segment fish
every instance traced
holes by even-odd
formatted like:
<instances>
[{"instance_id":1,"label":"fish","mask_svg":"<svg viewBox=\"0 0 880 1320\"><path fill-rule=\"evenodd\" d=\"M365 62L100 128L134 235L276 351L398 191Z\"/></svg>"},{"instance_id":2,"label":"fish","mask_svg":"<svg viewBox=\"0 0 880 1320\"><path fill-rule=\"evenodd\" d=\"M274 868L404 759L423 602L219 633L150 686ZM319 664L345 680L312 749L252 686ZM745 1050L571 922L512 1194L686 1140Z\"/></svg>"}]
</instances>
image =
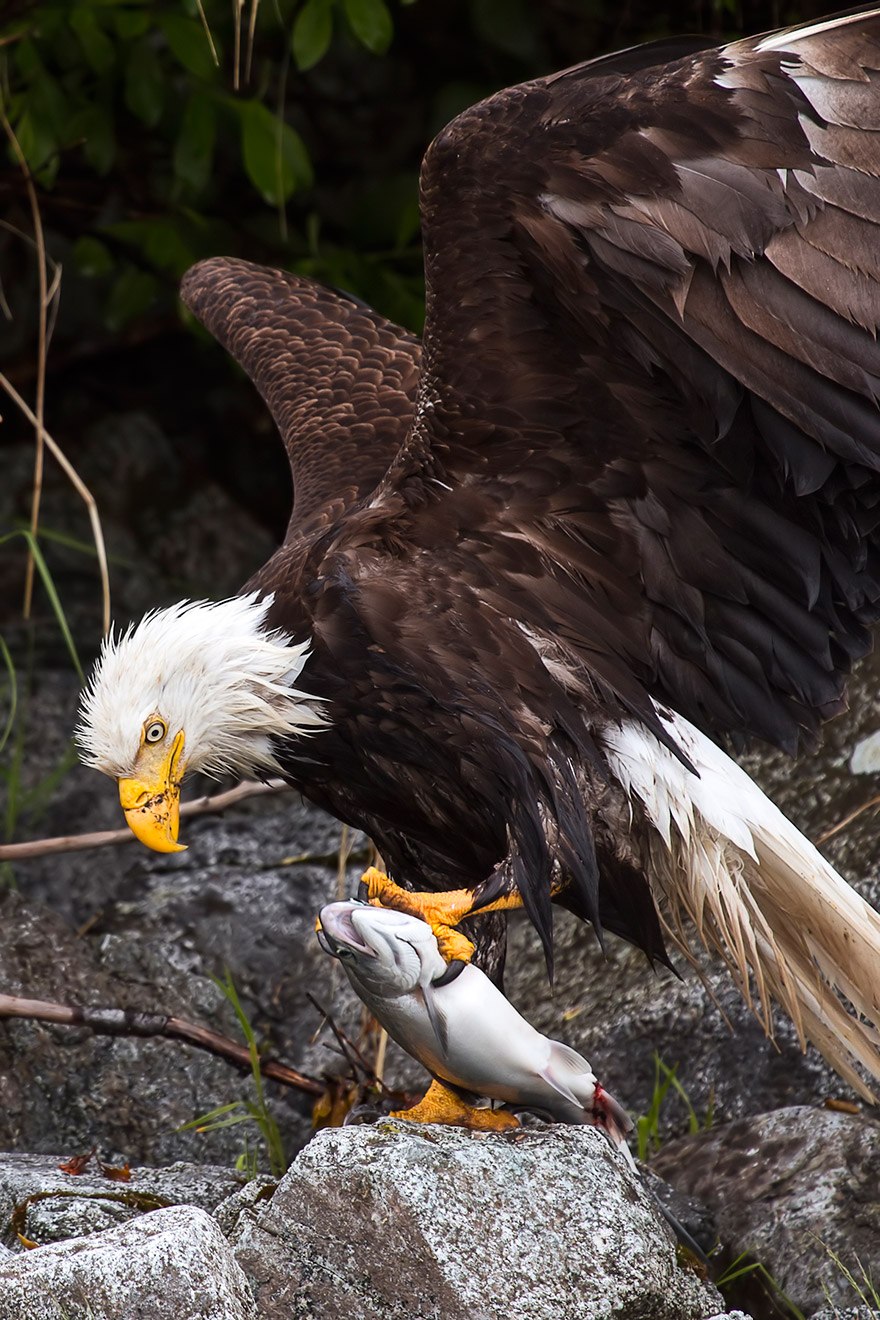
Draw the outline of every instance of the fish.
<instances>
[{"instance_id":1,"label":"fish","mask_svg":"<svg viewBox=\"0 0 880 1320\"><path fill-rule=\"evenodd\" d=\"M445 963L431 927L417 916L355 900L331 903L320 910L317 932L322 949L340 961L354 990L392 1038L427 1069L434 1079L466 1095L482 1097L521 1111L535 1111L563 1124L591 1124L603 1130L611 1142L633 1164L626 1138L633 1125L625 1109L598 1081L588 1061L574 1049L537 1031L480 969L469 963Z\"/></svg>"},{"instance_id":2,"label":"fish","mask_svg":"<svg viewBox=\"0 0 880 1320\"><path fill-rule=\"evenodd\" d=\"M711 1265L702 1248L642 1175L626 1141L634 1125L623 1105L599 1083L588 1060L572 1048L537 1031L480 969L467 962L445 962L431 926L414 915L354 899L323 906L315 926L321 948L340 962L356 994L396 1042L427 1069L434 1079L471 1102L479 1096L499 1103L515 1112L532 1111L561 1124L593 1125L601 1130L640 1183L680 1243L706 1270Z\"/></svg>"}]
</instances>

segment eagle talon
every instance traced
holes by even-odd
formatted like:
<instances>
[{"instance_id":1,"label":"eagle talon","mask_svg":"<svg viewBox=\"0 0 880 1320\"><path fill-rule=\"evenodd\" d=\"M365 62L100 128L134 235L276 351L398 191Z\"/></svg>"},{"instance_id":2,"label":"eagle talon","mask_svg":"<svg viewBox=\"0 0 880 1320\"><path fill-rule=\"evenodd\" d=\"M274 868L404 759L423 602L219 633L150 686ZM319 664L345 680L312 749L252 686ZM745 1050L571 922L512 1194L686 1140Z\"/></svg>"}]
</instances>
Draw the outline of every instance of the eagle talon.
<instances>
[{"instance_id":1,"label":"eagle talon","mask_svg":"<svg viewBox=\"0 0 880 1320\"><path fill-rule=\"evenodd\" d=\"M424 920L434 932L441 955L447 963L455 962L470 963L476 948L468 938L453 928L465 917L471 913L474 893L466 889L438 893L414 892L403 889L377 868L371 866L362 876L358 890L358 898L371 904L401 911Z\"/></svg>"},{"instance_id":2,"label":"eagle talon","mask_svg":"<svg viewBox=\"0 0 880 1320\"><path fill-rule=\"evenodd\" d=\"M474 1107L465 1103L455 1091L434 1079L422 1100L410 1109L391 1112L391 1117L415 1122L462 1126L476 1131L503 1131L521 1127L519 1120L510 1111Z\"/></svg>"},{"instance_id":3,"label":"eagle talon","mask_svg":"<svg viewBox=\"0 0 880 1320\"><path fill-rule=\"evenodd\" d=\"M446 963L470 963L475 952L475 946L469 939L458 931L446 926L435 925L430 919L426 918L434 931L440 953Z\"/></svg>"}]
</instances>

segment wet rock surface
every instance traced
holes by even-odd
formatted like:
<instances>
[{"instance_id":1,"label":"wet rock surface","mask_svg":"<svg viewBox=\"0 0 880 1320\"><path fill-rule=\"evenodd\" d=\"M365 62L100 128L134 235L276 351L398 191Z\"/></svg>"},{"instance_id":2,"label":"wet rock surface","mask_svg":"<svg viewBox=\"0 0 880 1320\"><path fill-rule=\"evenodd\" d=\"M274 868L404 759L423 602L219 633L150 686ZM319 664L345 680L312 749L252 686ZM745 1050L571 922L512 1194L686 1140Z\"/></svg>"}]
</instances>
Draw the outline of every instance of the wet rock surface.
<instances>
[{"instance_id":1,"label":"wet rock surface","mask_svg":"<svg viewBox=\"0 0 880 1320\"><path fill-rule=\"evenodd\" d=\"M798 1107L734 1122L705 1133L670 1142L653 1161L652 1167L680 1190L708 1205L716 1218L724 1266L746 1253L764 1265L779 1287L807 1315L829 1302L847 1308L857 1299L845 1272L880 1279L880 1122L865 1116Z\"/></svg>"},{"instance_id":2,"label":"wet rock surface","mask_svg":"<svg viewBox=\"0 0 880 1320\"><path fill-rule=\"evenodd\" d=\"M225 1167L180 1163L163 1168L144 1167L127 1170L128 1177L103 1173L96 1159L88 1162L81 1173L70 1173L61 1168L64 1159L20 1154L0 1154L0 1240L5 1246L21 1250L19 1235L39 1245L102 1232L151 1211L176 1205L193 1205L210 1212L242 1190L243 1177ZM259 1181L252 1186L259 1191Z\"/></svg>"},{"instance_id":3,"label":"wet rock surface","mask_svg":"<svg viewBox=\"0 0 880 1320\"><path fill-rule=\"evenodd\" d=\"M514 1315L520 1320L594 1320L614 1316L622 1320L698 1320L719 1311L718 1294L677 1263L674 1245L647 1196L601 1134L591 1129L554 1128L552 1132L490 1135L388 1122L373 1128L352 1128L321 1132L298 1158L269 1203L245 1218L233 1238L237 1259L251 1282L261 1315L268 1320L332 1320L344 1313L371 1320L503 1320Z\"/></svg>"},{"instance_id":4,"label":"wet rock surface","mask_svg":"<svg viewBox=\"0 0 880 1320\"><path fill-rule=\"evenodd\" d=\"M180 1206L153 1212L130 1224L106 1232L50 1245L0 1263L0 1320L170 1320L256 1320L256 1310L242 1271L215 1222L202 1210L192 1206Z\"/></svg>"},{"instance_id":5,"label":"wet rock surface","mask_svg":"<svg viewBox=\"0 0 880 1320\"><path fill-rule=\"evenodd\" d=\"M222 817L204 817L184 825L189 853L159 858L133 845L20 862L12 873L18 889L0 897L0 992L173 1013L238 1036L234 1014L211 978L230 972L258 1039L270 1053L315 1076L347 1071L309 993L353 1039L360 1033L361 1011L333 963L318 952L312 929L319 905L338 894L339 826L291 794L244 804ZM721 1123L849 1092L814 1051L802 1055L788 1020L779 1019L775 1045L767 1041L723 970L703 960L710 994L687 966L680 981L667 972L653 973L642 956L609 936L604 956L589 932L560 913L555 985L549 989L538 944L524 922L514 922L506 987L519 1008L541 1029L587 1054L600 1077L637 1114L647 1112L655 1086L655 1053L676 1072L698 1121ZM85 1029L0 1020L0 1146L69 1156L97 1146L105 1161L156 1165L182 1159L233 1162L242 1153L243 1132L235 1126L206 1135L176 1129L216 1106L253 1095L250 1081L228 1064L175 1041L96 1037ZM188 493L181 443L143 416L113 418L89 436L77 462L98 495L112 473L116 488L103 502L117 617L122 622L152 605L190 596L231 593L270 552L271 539L220 485L203 484L197 497ZM73 764L70 748L78 683L66 670L63 643L44 601L32 644L15 621L8 635L21 662L20 725L24 732L15 820L16 839L115 828L122 824L113 784ZM745 757L748 769L809 837L816 839L880 790L876 747L880 730L880 654L863 662L852 684L850 713L829 726L822 749L795 764L770 752ZM52 546L52 566L85 661L96 644L99 628L94 565L79 552ZM834 863L875 905L880 899L880 855L874 811L867 811L824 847ZM291 1156L311 1135L311 1098L268 1085L269 1104ZM32 453L26 444L4 466L0 522L26 512ZM87 521L53 471L47 474L46 524L87 541ZM232 1194L218 1220L230 1234L268 1212L265 1182ZM689 1105L671 1088L659 1113L658 1134L664 1140L688 1131ZM424 1074L391 1047L387 1073L391 1083L416 1087ZM0 586L20 591L20 568L3 561ZM343 887L350 893L365 858L361 853L345 871ZM770 1145L761 1152L772 1177L776 1155ZM178 1314L169 1309L125 1314ZM156 483L164 494L157 515Z\"/></svg>"}]
</instances>

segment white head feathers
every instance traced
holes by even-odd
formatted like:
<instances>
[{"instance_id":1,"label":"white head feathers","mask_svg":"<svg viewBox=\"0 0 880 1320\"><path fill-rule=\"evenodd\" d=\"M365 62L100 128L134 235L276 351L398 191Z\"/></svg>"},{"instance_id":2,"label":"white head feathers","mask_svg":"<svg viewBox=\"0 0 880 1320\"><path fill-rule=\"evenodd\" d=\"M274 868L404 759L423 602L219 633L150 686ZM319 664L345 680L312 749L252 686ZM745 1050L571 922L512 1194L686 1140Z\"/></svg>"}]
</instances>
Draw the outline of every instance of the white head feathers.
<instances>
[{"instance_id":1,"label":"white head feathers","mask_svg":"<svg viewBox=\"0 0 880 1320\"><path fill-rule=\"evenodd\" d=\"M85 762L114 777L131 775L140 746L144 721L153 715L161 716L172 734L184 730L186 767L212 776L228 772L244 775L278 769L270 740L306 734L328 723L317 699L292 687L308 658L308 643L296 643L283 630L267 631L263 625L273 597L258 599L256 593L214 603L185 601L149 613L136 625L106 639L81 702L81 717L76 736Z\"/></svg>"}]
</instances>

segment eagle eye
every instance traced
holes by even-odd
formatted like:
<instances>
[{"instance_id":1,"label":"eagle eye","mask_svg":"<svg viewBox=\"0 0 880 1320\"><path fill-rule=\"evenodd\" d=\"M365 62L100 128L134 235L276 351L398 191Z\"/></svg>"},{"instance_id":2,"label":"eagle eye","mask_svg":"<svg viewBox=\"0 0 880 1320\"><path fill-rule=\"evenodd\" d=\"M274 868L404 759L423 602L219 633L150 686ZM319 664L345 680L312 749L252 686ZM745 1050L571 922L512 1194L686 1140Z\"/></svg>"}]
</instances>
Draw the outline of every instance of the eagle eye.
<instances>
[{"instance_id":1,"label":"eagle eye","mask_svg":"<svg viewBox=\"0 0 880 1320\"><path fill-rule=\"evenodd\" d=\"M155 744L160 742L165 736L167 731L166 726L162 720L152 720L145 726L144 733L144 741L148 744Z\"/></svg>"}]
</instances>

